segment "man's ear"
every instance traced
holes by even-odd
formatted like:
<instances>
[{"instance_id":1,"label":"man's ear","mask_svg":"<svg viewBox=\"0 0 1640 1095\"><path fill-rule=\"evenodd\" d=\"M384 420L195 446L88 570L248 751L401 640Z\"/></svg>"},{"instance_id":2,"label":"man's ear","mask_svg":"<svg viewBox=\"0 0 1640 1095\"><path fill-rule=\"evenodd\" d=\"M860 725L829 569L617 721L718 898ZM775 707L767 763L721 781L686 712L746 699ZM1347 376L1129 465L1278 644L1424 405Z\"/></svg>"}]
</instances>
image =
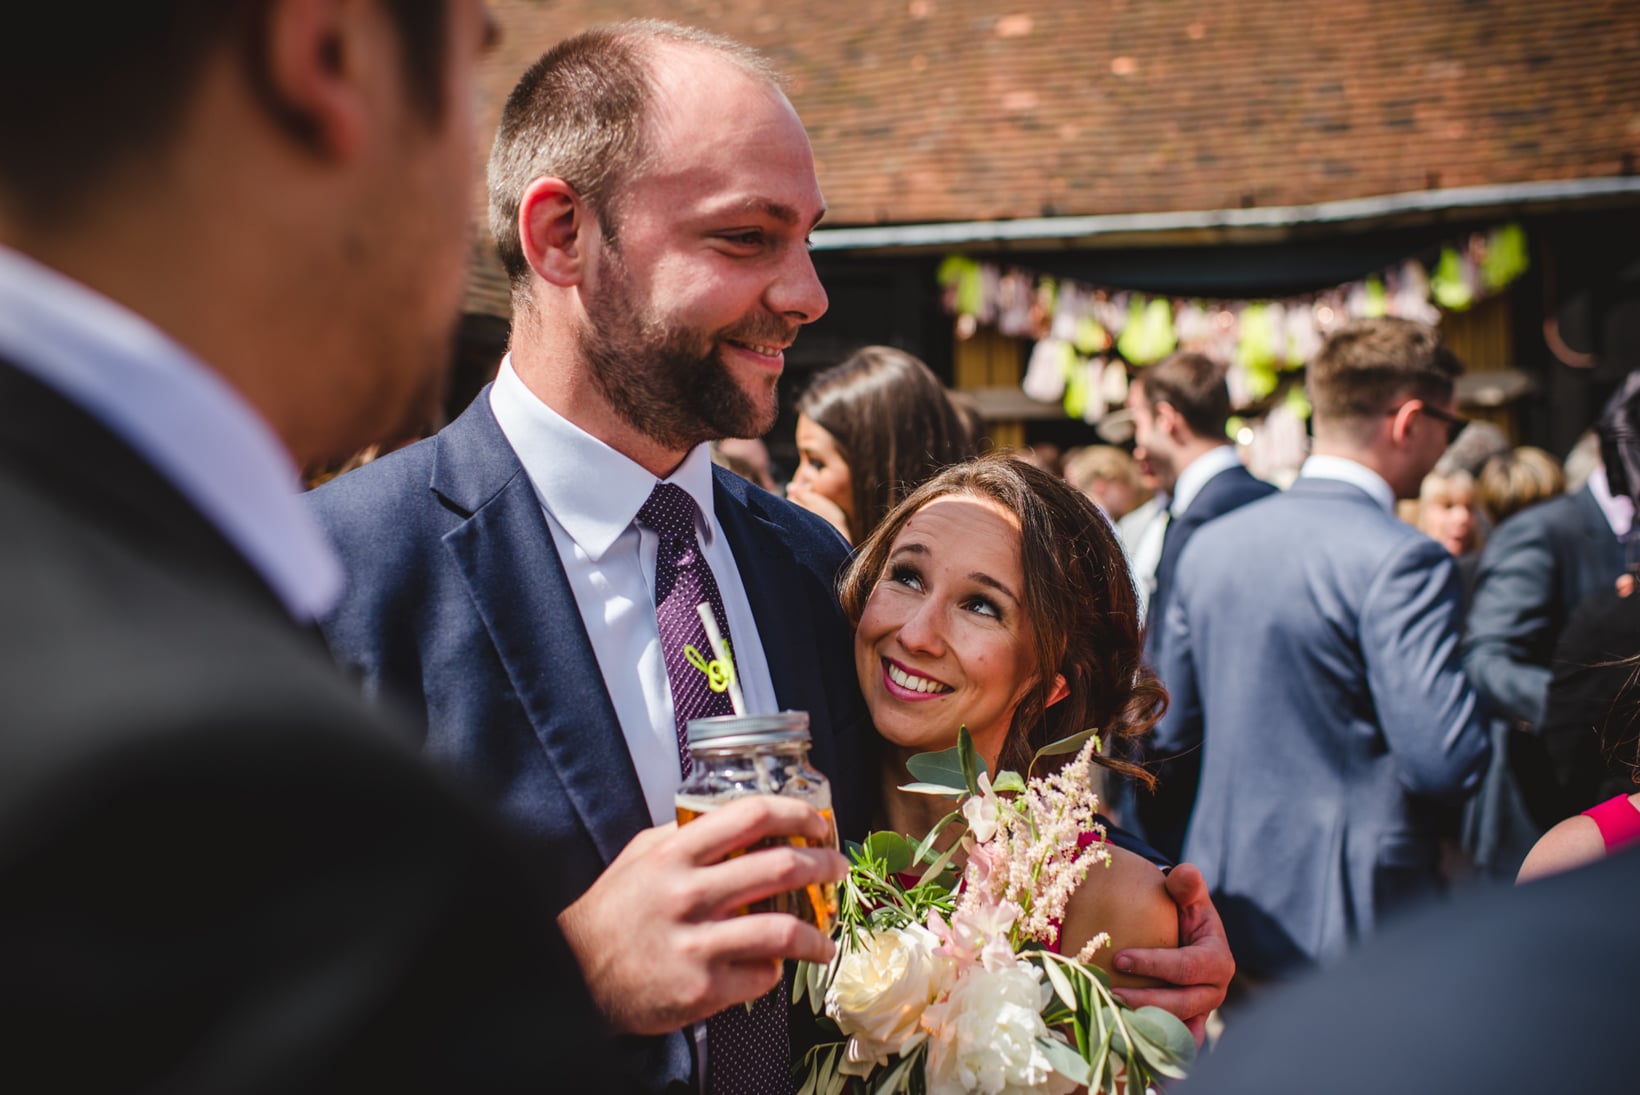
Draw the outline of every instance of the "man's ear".
<instances>
[{"instance_id":1,"label":"man's ear","mask_svg":"<svg viewBox=\"0 0 1640 1095\"><path fill-rule=\"evenodd\" d=\"M1390 435L1397 446L1406 444L1415 418L1424 405L1419 399L1408 399L1390 417Z\"/></svg>"},{"instance_id":2,"label":"man's ear","mask_svg":"<svg viewBox=\"0 0 1640 1095\"><path fill-rule=\"evenodd\" d=\"M535 179L525 189L519 204L518 227L523 255L533 270L549 284L565 287L580 284L586 271L589 239L598 232L586 205L572 187L562 179L548 176Z\"/></svg>"},{"instance_id":3,"label":"man's ear","mask_svg":"<svg viewBox=\"0 0 1640 1095\"><path fill-rule=\"evenodd\" d=\"M1152 413L1159 428L1170 437L1177 440L1182 432L1186 432L1186 428L1183 418L1175 406L1165 401L1160 401L1152 404Z\"/></svg>"},{"instance_id":4,"label":"man's ear","mask_svg":"<svg viewBox=\"0 0 1640 1095\"><path fill-rule=\"evenodd\" d=\"M249 47L260 52L258 67L262 96L282 125L320 155L346 159L364 144L370 123L370 90L366 83L373 73L397 73L398 58L384 54L384 48L394 46L383 14L374 5L350 0L274 0L265 6L263 36Z\"/></svg>"},{"instance_id":5,"label":"man's ear","mask_svg":"<svg viewBox=\"0 0 1640 1095\"><path fill-rule=\"evenodd\" d=\"M1044 703L1044 709L1052 706L1068 696L1069 690L1065 677L1061 674L1056 674L1053 685Z\"/></svg>"}]
</instances>

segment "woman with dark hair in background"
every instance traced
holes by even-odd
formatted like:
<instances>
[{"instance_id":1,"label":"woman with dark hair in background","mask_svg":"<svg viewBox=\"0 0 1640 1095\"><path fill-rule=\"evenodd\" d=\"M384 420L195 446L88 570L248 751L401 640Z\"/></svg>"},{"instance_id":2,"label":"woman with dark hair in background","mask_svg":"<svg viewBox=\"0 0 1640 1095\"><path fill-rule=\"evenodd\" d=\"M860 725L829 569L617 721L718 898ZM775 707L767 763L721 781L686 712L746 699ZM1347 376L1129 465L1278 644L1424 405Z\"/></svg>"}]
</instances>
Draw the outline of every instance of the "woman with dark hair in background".
<instances>
[{"instance_id":1,"label":"woman with dark hair in background","mask_svg":"<svg viewBox=\"0 0 1640 1095\"><path fill-rule=\"evenodd\" d=\"M786 493L789 499L829 520L852 544L859 543L902 498L943 467L978 455L977 440L938 378L921 360L899 349L871 345L817 375L799 401L796 439L801 463Z\"/></svg>"}]
</instances>

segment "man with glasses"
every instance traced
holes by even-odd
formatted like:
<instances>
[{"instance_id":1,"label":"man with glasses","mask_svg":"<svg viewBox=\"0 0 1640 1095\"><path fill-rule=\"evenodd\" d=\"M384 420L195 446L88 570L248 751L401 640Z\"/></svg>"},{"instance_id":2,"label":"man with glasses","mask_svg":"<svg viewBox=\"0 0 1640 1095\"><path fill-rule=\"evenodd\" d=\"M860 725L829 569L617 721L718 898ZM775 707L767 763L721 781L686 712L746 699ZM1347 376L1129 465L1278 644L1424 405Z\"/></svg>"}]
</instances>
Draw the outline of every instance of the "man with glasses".
<instances>
[{"instance_id":1,"label":"man with glasses","mask_svg":"<svg viewBox=\"0 0 1640 1095\"><path fill-rule=\"evenodd\" d=\"M1395 499L1413 497L1461 423L1455 412L1454 381L1462 366L1427 325L1386 317L1352 323L1333 333L1308 367L1308 390L1314 409L1314 449L1292 489L1237 509L1200 530L1179 558L1176 591L1156 626L1166 628L1161 674L1173 693L1173 704L1157 731L1158 748L1173 752L1201 746L1203 775L1183 851L1207 877L1241 968L1253 983L1337 958L1390 913L1441 890L1437 821L1442 803L1475 787L1490 756L1484 722L1459 660L1459 582L1446 551L1394 515Z\"/></svg>"}]
</instances>

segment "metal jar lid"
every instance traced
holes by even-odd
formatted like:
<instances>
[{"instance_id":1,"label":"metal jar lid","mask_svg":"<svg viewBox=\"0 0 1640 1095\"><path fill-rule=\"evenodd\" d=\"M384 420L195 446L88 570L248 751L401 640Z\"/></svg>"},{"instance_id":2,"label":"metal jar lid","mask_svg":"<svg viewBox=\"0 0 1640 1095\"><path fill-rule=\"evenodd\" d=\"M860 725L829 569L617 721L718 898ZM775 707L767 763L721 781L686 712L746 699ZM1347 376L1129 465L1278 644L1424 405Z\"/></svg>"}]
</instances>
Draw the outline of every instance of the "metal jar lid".
<instances>
[{"instance_id":1,"label":"metal jar lid","mask_svg":"<svg viewBox=\"0 0 1640 1095\"><path fill-rule=\"evenodd\" d=\"M701 748L736 748L806 743L810 741L808 712L787 711L774 714L720 716L690 720L686 726L687 744L691 750Z\"/></svg>"}]
</instances>

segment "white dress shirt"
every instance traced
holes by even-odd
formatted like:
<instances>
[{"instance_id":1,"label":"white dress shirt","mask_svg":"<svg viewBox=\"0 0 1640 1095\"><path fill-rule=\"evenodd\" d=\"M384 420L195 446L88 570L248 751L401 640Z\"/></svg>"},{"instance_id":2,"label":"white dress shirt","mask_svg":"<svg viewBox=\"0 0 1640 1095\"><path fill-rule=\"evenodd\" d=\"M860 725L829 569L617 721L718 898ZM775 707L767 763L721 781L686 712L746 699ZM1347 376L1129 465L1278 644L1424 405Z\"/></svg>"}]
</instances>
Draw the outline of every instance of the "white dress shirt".
<instances>
[{"instance_id":1,"label":"white dress shirt","mask_svg":"<svg viewBox=\"0 0 1640 1095\"><path fill-rule=\"evenodd\" d=\"M509 356L502 362L490 394L492 412L535 489L591 642L655 825L675 820L674 794L682 781L674 715L657 620L654 593L658 537L634 520L658 481L647 470L553 411L527 388L513 369ZM715 517L709 445L696 447L667 481L687 491L699 507L698 533L704 555L720 589L738 673L749 713L773 713L777 702L759 634L731 548Z\"/></svg>"},{"instance_id":2,"label":"white dress shirt","mask_svg":"<svg viewBox=\"0 0 1640 1095\"><path fill-rule=\"evenodd\" d=\"M1309 456L1300 469L1300 478L1316 478L1346 482L1358 487L1367 493L1379 506L1392 516L1395 512L1395 496L1393 488L1377 473L1360 463L1341 456L1318 454Z\"/></svg>"},{"instance_id":3,"label":"white dress shirt","mask_svg":"<svg viewBox=\"0 0 1640 1095\"><path fill-rule=\"evenodd\" d=\"M1148 603L1154 591L1166 528L1169 522L1169 495L1158 492L1144 504L1120 519L1117 525L1119 539L1126 550L1137 596L1138 619L1142 625L1148 612Z\"/></svg>"},{"instance_id":4,"label":"white dress shirt","mask_svg":"<svg viewBox=\"0 0 1640 1095\"><path fill-rule=\"evenodd\" d=\"M16 251L0 246L0 357L48 386L87 412L149 462L236 548L298 621L313 622L330 609L343 586L340 563L299 497L300 472L272 429L234 388L151 322L112 300Z\"/></svg>"},{"instance_id":5,"label":"white dress shirt","mask_svg":"<svg viewBox=\"0 0 1640 1095\"><path fill-rule=\"evenodd\" d=\"M1219 474L1239 465L1240 461L1233 446L1223 445L1214 448L1203 454L1183 469L1177 477L1168 510L1173 520L1181 517L1210 480Z\"/></svg>"}]
</instances>

